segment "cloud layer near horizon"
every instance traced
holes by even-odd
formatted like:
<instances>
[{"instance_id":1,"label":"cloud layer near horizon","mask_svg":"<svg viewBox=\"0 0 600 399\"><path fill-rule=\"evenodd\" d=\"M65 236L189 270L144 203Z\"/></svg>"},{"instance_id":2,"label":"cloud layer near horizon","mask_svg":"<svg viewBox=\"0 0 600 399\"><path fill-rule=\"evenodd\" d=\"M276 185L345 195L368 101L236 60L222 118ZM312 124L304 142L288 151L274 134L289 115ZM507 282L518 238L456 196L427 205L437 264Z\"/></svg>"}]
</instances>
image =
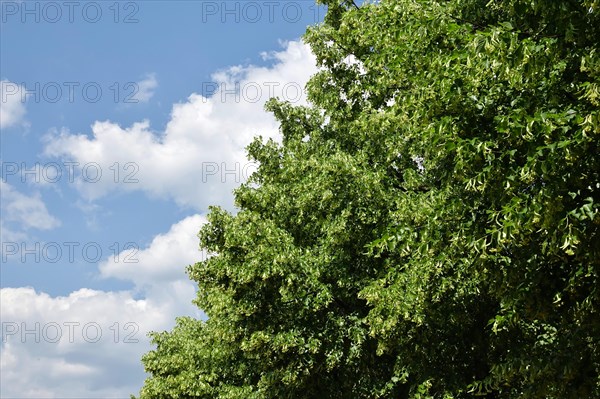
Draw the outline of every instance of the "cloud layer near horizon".
<instances>
[{"instance_id":1,"label":"cloud layer near horizon","mask_svg":"<svg viewBox=\"0 0 600 399\"><path fill-rule=\"evenodd\" d=\"M18 398L125 397L130 393L137 392L144 377L140 361L142 354L151 349L146 334L150 331L168 330L174 325L175 317L186 315L202 317L201 312L190 303L195 296L195 288L184 272L186 266L202 259L195 236L205 220L204 216L194 215L174 224L168 232L155 238L150 245L136 254L137 263L123 263L127 250L120 254L118 262L112 257L104 260L99 267L102 276L118 278L132 282L136 288L128 291L111 292L82 288L66 296L52 297L31 287L5 288L0 289L0 313L2 317L2 352L0 359L2 374L0 396Z\"/></svg>"}]
</instances>

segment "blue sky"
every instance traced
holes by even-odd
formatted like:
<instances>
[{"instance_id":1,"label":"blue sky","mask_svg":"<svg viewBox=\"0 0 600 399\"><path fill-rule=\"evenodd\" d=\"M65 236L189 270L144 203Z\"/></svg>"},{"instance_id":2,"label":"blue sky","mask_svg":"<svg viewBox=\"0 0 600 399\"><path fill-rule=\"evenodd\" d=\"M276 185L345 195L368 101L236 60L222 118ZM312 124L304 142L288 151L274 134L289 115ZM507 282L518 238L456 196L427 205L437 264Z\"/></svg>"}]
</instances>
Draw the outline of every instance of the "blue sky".
<instances>
[{"instance_id":1,"label":"blue sky","mask_svg":"<svg viewBox=\"0 0 600 399\"><path fill-rule=\"evenodd\" d=\"M67 397L88 398L126 397L138 391L145 376L138 358L149 349L147 331L170 329L177 315L203 316L191 303L195 288L184 273L186 266L203 258L195 235L204 221L207 208L215 203L233 211L231 191L257 167L246 160L244 148L255 135L278 138L277 126L271 115L262 111L262 105L271 94L301 105L305 100L301 89L316 68L313 55L299 40L307 26L319 22L325 13L310 1L182 1L0 2L0 78L1 82L0 125L2 265L0 270L2 337L0 396L18 398Z\"/></svg>"}]
</instances>

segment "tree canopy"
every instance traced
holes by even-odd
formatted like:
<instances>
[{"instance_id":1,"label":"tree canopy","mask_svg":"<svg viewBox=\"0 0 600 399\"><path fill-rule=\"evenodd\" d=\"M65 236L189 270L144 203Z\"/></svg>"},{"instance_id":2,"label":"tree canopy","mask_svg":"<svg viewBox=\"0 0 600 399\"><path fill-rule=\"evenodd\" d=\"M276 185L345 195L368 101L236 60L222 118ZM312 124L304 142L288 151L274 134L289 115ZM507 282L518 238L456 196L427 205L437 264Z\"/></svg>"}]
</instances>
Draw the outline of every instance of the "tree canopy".
<instances>
[{"instance_id":1,"label":"tree canopy","mask_svg":"<svg viewBox=\"0 0 600 399\"><path fill-rule=\"evenodd\" d=\"M324 22L304 34L322 68L307 84L310 107L297 106L274 99L266 105L280 123L281 143L256 139L248 148L249 157L261 165L248 182L234 192L239 212L233 215L215 206L199 235L201 246L215 255L188 268L189 275L198 285L197 305L209 316L206 321L180 317L174 330L151 335L156 348L142 358L149 375L140 398L448 398L600 398L600 86L600 0L384 0L356 5L353 1L325 0L328 10Z\"/></svg>"}]
</instances>

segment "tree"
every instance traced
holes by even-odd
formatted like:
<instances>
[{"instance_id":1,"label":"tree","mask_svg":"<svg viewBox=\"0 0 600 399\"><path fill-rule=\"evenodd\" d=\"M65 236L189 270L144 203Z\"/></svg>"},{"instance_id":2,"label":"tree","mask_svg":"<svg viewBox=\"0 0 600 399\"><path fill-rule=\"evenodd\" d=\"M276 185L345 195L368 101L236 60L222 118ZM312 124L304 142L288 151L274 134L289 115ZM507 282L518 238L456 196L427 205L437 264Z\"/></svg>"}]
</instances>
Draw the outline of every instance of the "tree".
<instances>
[{"instance_id":1,"label":"tree","mask_svg":"<svg viewBox=\"0 0 600 399\"><path fill-rule=\"evenodd\" d=\"M248 155L261 165L250 181L235 191L237 215L214 207L199 235L201 246L216 255L187 269L199 288L196 304L208 314L207 322L181 317L173 331L152 334L156 348L142 358L149 376L141 392L141 398L460 398L478 395L491 398L600 398L600 156L600 0L452 0L444 1L384 0L359 6L352 2L327 0L328 11L324 23L308 30L305 36L323 69L308 82L309 108L272 100L266 107L280 121L282 144L257 138L248 148Z\"/></svg>"}]
</instances>

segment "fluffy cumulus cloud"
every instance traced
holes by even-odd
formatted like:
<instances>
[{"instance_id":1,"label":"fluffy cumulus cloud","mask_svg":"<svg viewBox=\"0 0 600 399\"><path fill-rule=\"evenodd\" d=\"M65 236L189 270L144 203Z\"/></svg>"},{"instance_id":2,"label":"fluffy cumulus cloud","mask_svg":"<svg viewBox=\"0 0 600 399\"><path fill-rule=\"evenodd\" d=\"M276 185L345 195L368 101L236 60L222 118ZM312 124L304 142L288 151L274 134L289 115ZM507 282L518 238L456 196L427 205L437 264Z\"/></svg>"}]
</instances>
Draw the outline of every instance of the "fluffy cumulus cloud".
<instances>
[{"instance_id":1,"label":"fluffy cumulus cloud","mask_svg":"<svg viewBox=\"0 0 600 399\"><path fill-rule=\"evenodd\" d=\"M22 97L24 88L17 84L7 80L0 80L0 128L2 129L18 125L24 122L24 118L26 111L25 104Z\"/></svg>"},{"instance_id":2,"label":"fluffy cumulus cloud","mask_svg":"<svg viewBox=\"0 0 600 399\"><path fill-rule=\"evenodd\" d=\"M166 234L157 236L150 245L136 254L137 263L127 263L122 261L128 252L121 253L119 263L110 257L100 264L100 274L132 281L136 287L132 291L111 292L82 289L63 297L53 297L29 287L0 289L0 313L2 317L2 350L0 356L1 375L0 397L39 398L98 398L125 397L139 390L145 376L140 364L140 357L151 348L146 334L150 331L160 331L172 328L175 315L203 316L191 302L195 295L195 288L184 272L185 265L199 261L202 257L195 236L206 218L195 214L177 223Z\"/></svg>"},{"instance_id":3,"label":"fluffy cumulus cloud","mask_svg":"<svg viewBox=\"0 0 600 399\"><path fill-rule=\"evenodd\" d=\"M202 210L215 203L231 206L231 190L248 177L256 167L247 161L244 149L257 134L266 138L278 136L278 127L274 118L263 110L265 101L272 96L298 104L305 103L304 87L309 77L316 71L315 60L307 45L293 41L285 44L284 50L263 55L271 61L269 66L236 66L213 74L214 85L207 88L211 95L191 94L186 101L173 106L170 119L163 132L154 132L145 120L127 127L108 121L98 121L93 124L91 136L63 131L48 137L45 149L46 156L72 160L83 165L95 162L105 171L117 161L122 165L128 164L133 178L128 182L123 179L116 185L112 179L102 179L94 184L87 184L82 178L77 186L85 199L94 200L114 190L142 190L149 195L173 199L180 205Z\"/></svg>"},{"instance_id":4,"label":"fluffy cumulus cloud","mask_svg":"<svg viewBox=\"0 0 600 399\"><path fill-rule=\"evenodd\" d=\"M134 282L139 290L154 286L156 282L175 281L182 278L182 265L187 265L205 258L205 253L199 250L199 242L197 236L199 229L206 221L203 216L197 215L185 219L173 225L167 233L158 235L154 238L148 248L139 251L135 249L126 249L116 256L112 257L101 263L99 269L103 277L111 277ZM129 259L133 262L125 262L124 259Z\"/></svg>"}]
</instances>

